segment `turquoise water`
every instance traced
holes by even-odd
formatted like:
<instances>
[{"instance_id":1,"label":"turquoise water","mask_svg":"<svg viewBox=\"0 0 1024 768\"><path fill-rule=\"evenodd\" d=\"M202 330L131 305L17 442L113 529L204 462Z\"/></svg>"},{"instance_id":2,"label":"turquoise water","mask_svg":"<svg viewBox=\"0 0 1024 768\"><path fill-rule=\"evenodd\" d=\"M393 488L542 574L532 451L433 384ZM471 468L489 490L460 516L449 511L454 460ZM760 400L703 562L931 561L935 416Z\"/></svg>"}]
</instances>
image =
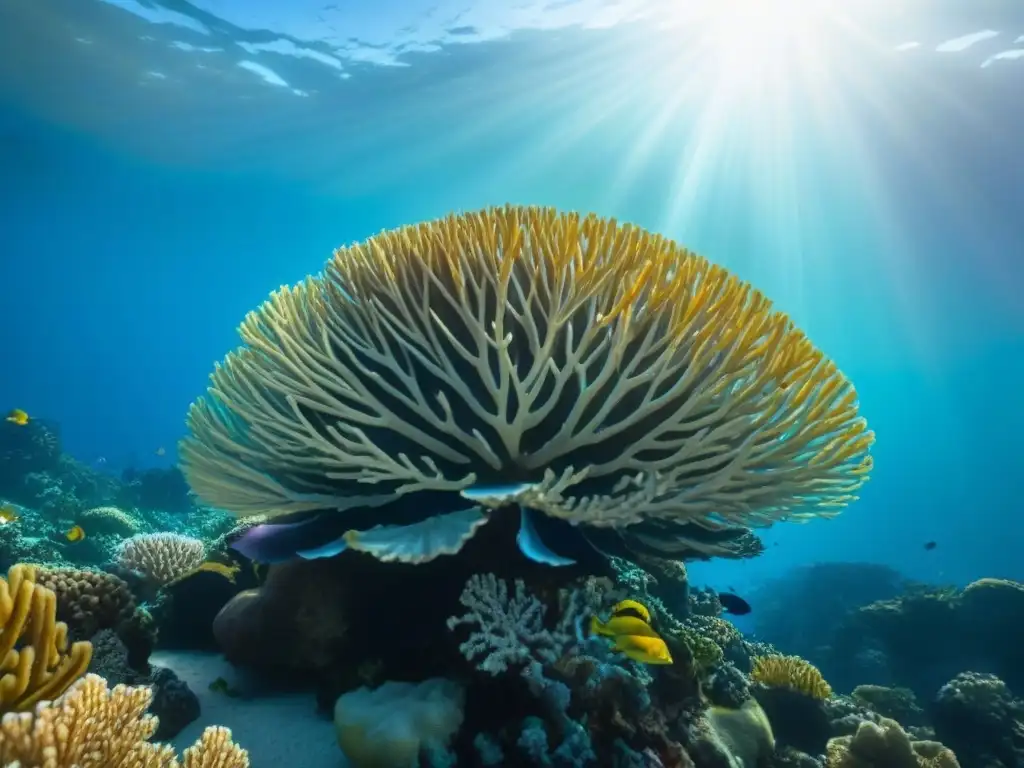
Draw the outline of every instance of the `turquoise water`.
<instances>
[{"instance_id":1,"label":"turquoise water","mask_svg":"<svg viewBox=\"0 0 1024 768\"><path fill-rule=\"evenodd\" d=\"M172 465L187 406L202 390L212 366L236 342L235 327L271 290L319 270L333 248L399 225L509 201L589 211L631 221L677 239L750 281L779 304L854 381L877 441L875 472L861 499L836 520L776 527L764 533L768 552L752 562L695 565L694 578L741 589L797 564L828 559L886 562L914 578L959 584L984 575L1023 579L1024 411L1020 404L1024 349L1024 8L1018 2L844 3L800 8L791 0L753 20L729 5L676 2L373 3L359 9L324 3L2 1L0 7L0 235L3 369L0 403L59 421L66 451L113 468Z\"/></svg>"}]
</instances>

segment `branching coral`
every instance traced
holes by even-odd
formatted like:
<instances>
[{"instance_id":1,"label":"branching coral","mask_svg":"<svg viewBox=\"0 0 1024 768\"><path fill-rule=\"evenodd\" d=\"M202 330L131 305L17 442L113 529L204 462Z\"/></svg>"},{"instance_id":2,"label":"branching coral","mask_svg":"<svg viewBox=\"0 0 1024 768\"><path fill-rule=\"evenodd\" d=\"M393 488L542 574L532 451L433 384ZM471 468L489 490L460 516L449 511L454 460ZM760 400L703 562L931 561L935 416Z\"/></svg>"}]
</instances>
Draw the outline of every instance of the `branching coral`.
<instances>
[{"instance_id":1,"label":"branching coral","mask_svg":"<svg viewBox=\"0 0 1024 768\"><path fill-rule=\"evenodd\" d=\"M243 516L321 511L344 515L359 532L377 525L401 527L459 512L428 532L436 540L428 549L382 546L378 535L367 551L418 561L460 547L487 517L481 507L523 502L546 515L618 533L668 558L688 550L722 551L711 532L837 512L854 498L871 469L872 434L858 413L857 394L842 372L755 289L672 241L611 219L510 206L398 229L335 252L321 276L278 291L241 323L242 346L215 369L207 396L194 403L187 418L191 434L180 447L185 475L194 491L208 503ZM451 499L443 513L426 501L417 521L401 498L421 492ZM483 488L504 490L493 496L472 491ZM470 494L474 512L458 494Z\"/></svg>"},{"instance_id":2,"label":"branching coral","mask_svg":"<svg viewBox=\"0 0 1024 768\"><path fill-rule=\"evenodd\" d=\"M129 570L138 572L157 585L164 585L192 571L203 563L205 556L205 546L203 542L194 538L172 533L155 533L138 535L121 542L118 553L118 561L121 566Z\"/></svg>"},{"instance_id":3,"label":"branching coral","mask_svg":"<svg viewBox=\"0 0 1024 768\"><path fill-rule=\"evenodd\" d=\"M227 728L209 727L196 744L185 751L183 763L179 763L173 749L169 745L148 743L157 728L157 718L144 714L153 695L148 687L115 686L111 691L102 677L90 674L81 679L58 701L41 703L33 713L6 714L0 725L0 765L18 765L22 768L182 768L249 768L248 753L233 743Z\"/></svg>"},{"instance_id":4,"label":"branching coral","mask_svg":"<svg viewBox=\"0 0 1024 768\"><path fill-rule=\"evenodd\" d=\"M537 598L530 594L521 580L515 582L513 595L509 593L508 584L493 574L471 576L459 601L470 611L462 616L448 618L449 629L465 625L478 627L459 648L467 659L477 662L479 669L493 675L501 674L511 666L522 666L534 661L551 663L557 660L568 641L567 637L554 634L544 627L545 607Z\"/></svg>"},{"instance_id":5,"label":"branching coral","mask_svg":"<svg viewBox=\"0 0 1024 768\"><path fill-rule=\"evenodd\" d=\"M754 658L751 677L754 681L770 687L776 687L792 689L812 698L822 700L829 698L832 692L830 687L816 667L798 656L772 655Z\"/></svg>"},{"instance_id":6,"label":"branching coral","mask_svg":"<svg viewBox=\"0 0 1024 768\"><path fill-rule=\"evenodd\" d=\"M57 697L85 672L91 659L92 647L88 642L77 642L68 647L66 624L56 621L56 596L54 592L35 582L36 571L32 566L16 565L10 569L6 580L0 578L0 685L0 712L28 710L38 702Z\"/></svg>"}]
</instances>

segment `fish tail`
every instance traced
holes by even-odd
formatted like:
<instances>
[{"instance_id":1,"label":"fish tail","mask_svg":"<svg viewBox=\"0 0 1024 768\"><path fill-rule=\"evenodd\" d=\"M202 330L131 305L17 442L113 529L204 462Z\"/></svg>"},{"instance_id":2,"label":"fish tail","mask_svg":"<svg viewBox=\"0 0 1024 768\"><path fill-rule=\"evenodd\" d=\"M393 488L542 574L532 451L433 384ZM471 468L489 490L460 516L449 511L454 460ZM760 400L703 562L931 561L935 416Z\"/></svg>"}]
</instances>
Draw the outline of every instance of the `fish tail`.
<instances>
[{"instance_id":1,"label":"fish tail","mask_svg":"<svg viewBox=\"0 0 1024 768\"><path fill-rule=\"evenodd\" d=\"M591 616L589 623L588 630L588 635L606 635L607 631L603 623L599 620L597 616Z\"/></svg>"}]
</instances>

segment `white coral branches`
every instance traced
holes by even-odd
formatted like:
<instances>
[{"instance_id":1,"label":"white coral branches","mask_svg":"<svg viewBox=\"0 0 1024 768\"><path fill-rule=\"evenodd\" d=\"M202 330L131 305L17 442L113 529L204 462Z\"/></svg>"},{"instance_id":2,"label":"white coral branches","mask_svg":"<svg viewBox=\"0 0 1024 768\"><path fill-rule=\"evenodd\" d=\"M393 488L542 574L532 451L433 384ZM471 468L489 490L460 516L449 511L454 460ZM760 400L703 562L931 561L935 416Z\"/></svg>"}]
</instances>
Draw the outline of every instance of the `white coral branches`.
<instances>
[{"instance_id":1,"label":"white coral branches","mask_svg":"<svg viewBox=\"0 0 1024 768\"><path fill-rule=\"evenodd\" d=\"M496 676L512 666L522 666L536 660L549 663L558 659L563 642L544 627L544 606L538 599L528 593L522 580L516 580L514 595L510 595L508 585L493 574L473 575L469 580L460 598L461 604L470 610L464 616L448 618L449 629L464 625L478 627L459 648L467 659L477 662L480 670Z\"/></svg>"},{"instance_id":2,"label":"white coral branches","mask_svg":"<svg viewBox=\"0 0 1024 768\"><path fill-rule=\"evenodd\" d=\"M497 676L512 667L526 667L537 662L544 664L553 663L577 645L576 625L581 620L598 611L609 595L598 580L588 580L579 588L560 591L559 616L554 630L544 628L545 606L527 590L523 580L515 580L513 595L506 582L490 573L472 576L467 583L459 600L469 611L465 615L448 618L449 629L465 625L477 628L460 646L460 650L467 659L476 663L479 670Z\"/></svg>"},{"instance_id":3,"label":"white coral branches","mask_svg":"<svg viewBox=\"0 0 1024 768\"><path fill-rule=\"evenodd\" d=\"M162 586L198 568L205 560L205 545L201 540L174 533L155 533L137 535L123 541L118 549L117 560L119 565L129 570L139 573L156 584Z\"/></svg>"}]
</instances>

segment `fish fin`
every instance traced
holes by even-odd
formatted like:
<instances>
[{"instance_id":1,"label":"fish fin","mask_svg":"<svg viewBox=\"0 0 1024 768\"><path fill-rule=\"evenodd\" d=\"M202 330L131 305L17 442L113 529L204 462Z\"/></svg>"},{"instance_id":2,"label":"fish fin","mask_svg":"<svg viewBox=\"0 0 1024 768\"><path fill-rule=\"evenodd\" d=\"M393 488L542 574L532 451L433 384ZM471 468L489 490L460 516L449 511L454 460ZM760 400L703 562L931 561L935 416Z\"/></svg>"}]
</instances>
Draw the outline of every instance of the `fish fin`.
<instances>
[{"instance_id":1,"label":"fish fin","mask_svg":"<svg viewBox=\"0 0 1024 768\"><path fill-rule=\"evenodd\" d=\"M488 519L482 508L478 506L441 515L437 515L409 525L381 526L358 532L351 532L345 536L348 548L368 554L382 561L391 562L420 563L432 560L439 556L456 554Z\"/></svg>"},{"instance_id":2,"label":"fish fin","mask_svg":"<svg viewBox=\"0 0 1024 768\"><path fill-rule=\"evenodd\" d=\"M252 561L267 564L279 563L296 558L300 551L314 550L324 546L324 542L333 542L345 529L340 522L341 516L329 513L307 517L297 522L267 523L254 526L229 543L230 547Z\"/></svg>"},{"instance_id":3,"label":"fish fin","mask_svg":"<svg viewBox=\"0 0 1024 768\"><path fill-rule=\"evenodd\" d=\"M582 615L578 615L574 621L575 638L579 645L583 645L588 637L585 629L584 622Z\"/></svg>"},{"instance_id":4,"label":"fish fin","mask_svg":"<svg viewBox=\"0 0 1024 768\"><path fill-rule=\"evenodd\" d=\"M520 513L520 527L517 537L517 543L521 552L530 560L543 564L558 567L574 565L576 561L559 555L547 547L538 533L534 520L534 515L543 513L536 513L521 506Z\"/></svg>"},{"instance_id":5,"label":"fish fin","mask_svg":"<svg viewBox=\"0 0 1024 768\"><path fill-rule=\"evenodd\" d=\"M301 558L308 560L334 557L349 548L346 536L342 537L319 546L308 549L296 551L296 555Z\"/></svg>"}]
</instances>

